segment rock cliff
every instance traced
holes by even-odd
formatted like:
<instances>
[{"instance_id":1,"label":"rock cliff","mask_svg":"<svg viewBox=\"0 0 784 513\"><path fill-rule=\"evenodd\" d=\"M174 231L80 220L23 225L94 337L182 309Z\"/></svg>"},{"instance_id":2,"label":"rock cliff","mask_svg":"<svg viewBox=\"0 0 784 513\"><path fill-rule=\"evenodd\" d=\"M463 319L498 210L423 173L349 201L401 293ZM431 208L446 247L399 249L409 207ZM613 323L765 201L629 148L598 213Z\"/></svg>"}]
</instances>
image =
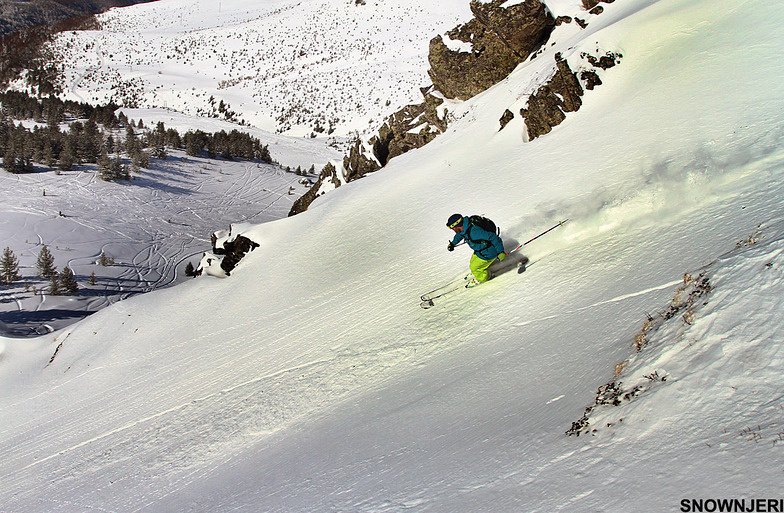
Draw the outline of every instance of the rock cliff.
<instances>
[{"instance_id":1,"label":"rock cliff","mask_svg":"<svg viewBox=\"0 0 784 513\"><path fill-rule=\"evenodd\" d=\"M502 6L509 0L494 0L488 4L472 0L470 6L475 17L467 23L448 32L445 39L440 35L431 40L429 54L430 69L429 74L436 88L449 98L464 100L472 97L504 79L518 64L526 59L548 39L555 25L555 19L544 4L537 0L527 0L507 8Z\"/></svg>"}]
</instances>

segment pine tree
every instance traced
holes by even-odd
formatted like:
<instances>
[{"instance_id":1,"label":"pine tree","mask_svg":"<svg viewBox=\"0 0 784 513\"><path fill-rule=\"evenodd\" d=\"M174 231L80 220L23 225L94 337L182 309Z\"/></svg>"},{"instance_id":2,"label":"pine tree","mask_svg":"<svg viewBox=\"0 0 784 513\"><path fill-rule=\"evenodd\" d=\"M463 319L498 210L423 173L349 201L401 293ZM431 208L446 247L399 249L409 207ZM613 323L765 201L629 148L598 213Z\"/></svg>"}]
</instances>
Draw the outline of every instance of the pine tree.
<instances>
[{"instance_id":1,"label":"pine tree","mask_svg":"<svg viewBox=\"0 0 784 513\"><path fill-rule=\"evenodd\" d=\"M48 139L47 141L45 141L42 153L43 162L50 168L54 168L57 162L54 156L54 151L51 143Z\"/></svg>"},{"instance_id":2,"label":"pine tree","mask_svg":"<svg viewBox=\"0 0 784 513\"><path fill-rule=\"evenodd\" d=\"M149 147L152 147L151 156L154 158L164 160L167 158L166 143L166 130L164 125L162 122L158 122L154 130L149 133L147 138Z\"/></svg>"},{"instance_id":3,"label":"pine tree","mask_svg":"<svg viewBox=\"0 0 784 513\"><path fill-rule=\"evenodd\" d=\"M135 168L143 168L148 169L150 165L150 155L144 151L140 150L130 155L132 164Z\"/></svg>"},{"instance_id":4,"label":"pine tree","mask_svg":"<svg viewBox=\"0 0 784 513\"><path fill-rule=\"evenodd\" d=\"M56 270L54 272L50 278L50 295L57 296L61 295L61 292L59 279L59 275Z\"/></svg>"},{"instance_id":5,"label":"pine tree","mask_svg":"<svg viewBox=\"0 0 784 513\"><path fill-rule=\"evenodd\" d=\"M103 145L103 140L96 123L92 120L88 120L82 125L82 129L78 139L77 156L81 162L86 162L95 163L100 156Z\"/></svg>"},{"instance_id":6,"label":"pine tree","mask_svg":"<svg viewBox=\"0 0 784 513\"><path fill-rule=\"evenodd\" d=\"M138 138L136 134L132 125L128 125L126 128L125 149L127 153L131 156L136 153L140 152L142 148L141 143Z\"/></svg>"},{"instance_id":7,"label":"pine tree","mask_svg":"<svg viewBox=\"0 0 784 513\"><path fill-rule=\"evenodd\" d=\"M174 129L170 128L166 130L165 137L165 142L166 146L171 147L177 149L182 146L182 139L178 132Z\"/></svg>"},{"instance_id":8,"label":"pine tree","mask_svg":"<svg viewBox=\"0 0 784 513\"><path fill-rule=\"evenodd\" d=\"M59 277L59 283L60 289L62 294L69 295L75 295L78 291L78 284L71 269L67 267L65 267Z\"/></svg>"},{"instance_id":9,"label":"pine tree","mask_svg":"<svg viewBox=\"0 0 784 513\"><path fill-rule=\"evenodd\" d=\"M149 168L150 162L150 156L142 150L142 144L131 126L126 128L126 143L125 141L126 151L130 158L135 169L140 167L145 168Z\"/></svg>"},{"instance_id":10,"label":"pine tree","mask_svg":"<svg viewBox=\"0 0 784 513\"><path fill-rule=\"evenodd\" d=\"M17 167L17 163L16 150L11 144L7 144L4 149L2 156L2 166L7 172L16 174L18 172Z\"/></svg>"},{"instance_id":11,"label":"pine tree","mask_svg":"<svg viewBox=\"0 0 784 513\"><path fill-rule=\"evenodd\" d=\"M55 273L54 258L46 245L44 245L40 251L36 265L40 276L44 278L50 278Z\"/></svg>"},{"instance_id":12,"label":"pine tree","mask_svg":"<svg viewBox=\"0 0 784 513\"><path fill-rule=\"evenodd\" d=\"M112 162L109 158L108 153L104 150L98 160L98 169L100 178L105 181L112 181L116 179L112 171Z\"/></svg>"},{"instance_id":13,"label":"pine tree","mask_svg":"<svg viewBox=\"0 0 784 513\"><path fill-rule=\"evenodd\" d=\"M58 166L59 169L65 171L70 171L76 163L76 158L73 149L73 145L70 137L66 137L64 143L63 150L60 152Z\"/></svg>"},{"instance_id":14,"label":"pine tree","mask_svg":"<svg viewBox=\"0 0 784 513\"><path fill-rule=\"evenodd\" d=\"M184 139L185 148L187 156L198 156L202 150L202 146L200 138L197 133L190 132L186 132Z\"/></svg>"},{"instance_id":15,"label":"pine tree","mask_svg":"<svg viewBox=\"0 0 784 513\"><path fill-rule=\"evenodd\" d=\"M156 159L165 160L167 157L167 153L165 145L165 131L162 123L159 123L155 130L148 135L148 143L151 148L151 156Z\"/></svg>"},{"instance_id":16,"label":"pine tree","mask_svg":"<svg viewBox=\"0 0 784 513\"><path fill-rule=\"evenodd\" d=\"M131 179L130 171L128 166L123 163L119 155L116 156L112 163L112 171L118 179L129 180Z\"/></svg>"},{"instance_id":17,"label":"pine tree","mask_svg":"<svg viewBox=\"0 0 784 513\"><path fill-rule=\"evenodd\" d=\"M3 252L2 258L0 258L0 282L10 284L14 281L18 280L22 277L18 274L19 269L18 260L14 254L10 247L6 247Z\"/></svg>"}]
</instances>

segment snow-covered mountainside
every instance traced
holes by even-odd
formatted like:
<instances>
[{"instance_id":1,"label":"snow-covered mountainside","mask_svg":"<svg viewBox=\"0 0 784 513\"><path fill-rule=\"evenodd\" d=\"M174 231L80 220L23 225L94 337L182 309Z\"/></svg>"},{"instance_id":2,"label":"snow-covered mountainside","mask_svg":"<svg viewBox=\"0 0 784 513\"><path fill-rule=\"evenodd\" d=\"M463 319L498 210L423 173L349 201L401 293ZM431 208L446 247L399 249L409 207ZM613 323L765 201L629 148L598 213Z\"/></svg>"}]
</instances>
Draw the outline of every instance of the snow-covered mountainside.
<instances>
[{"instance_id":1,"label":"snow-covered mountainside","mask_svg":"<svg viewBox=\"0 0 784 513\"><path fill-rule=\"evenodd\" d=\"M784 37L778 0L624 0L603 5L602 14L585 16L587 27L565 24L537 57L520 65L505 81L465 102L450 105L455 122L430 144L391 160L387 167L317 199L305 213L269 223L244 225L241 233L259 244L226 279L207 276L117 303L57 333L29 340L0 339L0 505L4 512L170 511L321 512L720 511L784 510L781 481L784 464L784 259ZM459 291L423 311L419 295L464 275L470 254L464 246L445 251L451 233L443 224L453 212L489 215L500 227L508 249L567 218L569 222L522 248L530 262L525 273L505 273L478 287ZM623 63L602 74L602 86L584 96L582 108L546 135L529 142L519 115L499 131L499 119L507 109L517 113L552 72L557 53L578 70L586 52L623 53ZM582 9L566 0L547 2L558 15ZM193 81L215 69L210 61Z\"/></svg>"},{"instance_id":2,"label":"snow-covered mountainside","mask_svg":"<svg viewBox=\"0 0 784 513\"><path fill-rule=\"evenodd\" d=\"M19 30L34 26L52 24L76 16L82 16L103 11L115 6L127 6L135 3L153 0L40 0L33 2L22 0L0 0L0 37Z\"/></svg>"},{"instance_id":3,"label":"snow-covered mountainside","mask_svg":"<svg viewBox=\"0 0 784 513\"><path fill-rule=\"evenodd\" d=\"M428 43L432 37L471 17L466 0L397 1L315 0L265 0L257 3L240 0L166 0L111 11L99 16L103 30L61 33L54 45L57 58L63 62L64 85L72 99L99 103L114 102L129 107L167 107L187 114L211 116L243 122L265 130L300 136L345 136L377 129L385 117L398 108L421 98L419 88L428 85L427 70Z\"/></svg>"}]
</instances>

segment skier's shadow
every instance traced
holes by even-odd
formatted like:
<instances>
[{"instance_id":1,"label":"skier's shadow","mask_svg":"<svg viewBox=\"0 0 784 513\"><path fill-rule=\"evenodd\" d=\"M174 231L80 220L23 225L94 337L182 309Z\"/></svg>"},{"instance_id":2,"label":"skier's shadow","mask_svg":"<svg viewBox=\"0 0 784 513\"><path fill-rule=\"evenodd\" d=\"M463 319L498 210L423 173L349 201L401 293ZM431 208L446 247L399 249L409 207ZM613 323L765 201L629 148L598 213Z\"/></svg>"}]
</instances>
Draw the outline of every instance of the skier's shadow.
<instances>
[{"instance_id":1,"label":"skier's shadow","mask_svg":"<svg viewBox=\"0 0 784 513\"><path fill-rule=\"evenodd\" d=\"M495 276L504 274L514 269L516 269L518 273L524 273L529 262L529 258L522 254L519 250L509 255L502 261L496 261L489 266L488 270ZM506 245L514 248L519 244L517 241L509 240Z\"/></svg>"}]
</instances>

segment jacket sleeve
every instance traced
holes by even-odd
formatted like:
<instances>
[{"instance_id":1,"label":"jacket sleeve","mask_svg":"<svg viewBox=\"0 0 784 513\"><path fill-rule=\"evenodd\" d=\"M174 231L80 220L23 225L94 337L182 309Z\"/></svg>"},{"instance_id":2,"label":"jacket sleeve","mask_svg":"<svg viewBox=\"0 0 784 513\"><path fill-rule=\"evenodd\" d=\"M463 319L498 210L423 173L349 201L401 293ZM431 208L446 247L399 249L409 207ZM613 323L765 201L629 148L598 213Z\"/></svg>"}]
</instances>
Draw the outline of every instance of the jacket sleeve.
<instances>
[{"instance_id":1,"label":"jacket sleeve","mask_svg":"<svg viewBox=\"0 0 784 513\"><path fill-rule=\"evenodd\" d=\"M452 245L457 245L458 243L464 239L464 235L461 231L461 233L456 233L456 234L452 240Z\"/></svg>"},{"instance_id":2,"label":"jacket sleeve","mask_svg":"<svg viewBox=\"0 0 784 513\"><path fill-rule=\"evenodd\" d=\"M498 252L498 254L505 253L505 251L502 239L496 234L492 234L491 241L493 245L493 246Z\"/></svg>"}]
</instances>

